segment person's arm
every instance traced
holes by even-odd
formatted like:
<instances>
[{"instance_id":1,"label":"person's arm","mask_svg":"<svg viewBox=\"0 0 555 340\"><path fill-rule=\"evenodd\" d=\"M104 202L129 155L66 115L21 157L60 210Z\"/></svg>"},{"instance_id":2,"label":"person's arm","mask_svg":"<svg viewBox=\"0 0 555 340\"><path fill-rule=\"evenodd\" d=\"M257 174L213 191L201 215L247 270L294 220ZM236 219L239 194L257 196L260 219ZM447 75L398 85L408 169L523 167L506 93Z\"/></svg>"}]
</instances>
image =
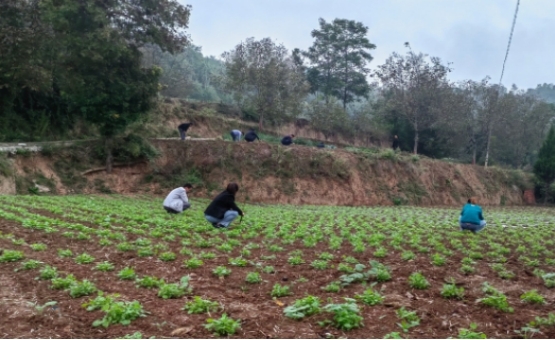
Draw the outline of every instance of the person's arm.
<instances>
[{"instance_id":1,"label":"person's arm","mask_svg":"<svg viewBox=\"0 0 555 340\"><path fill-rule=\"evenodd\" d=\"M239 214L239 215L243 216L243 212L236 204L234 200L235 199L230 199L229 204L229 205L231 208L231 210L234 210L238 212Z\"/></svg>"},{"instance_id":2,"label":"person's arm","mask_svg":"<svg viewBox=\"0 0 555 340\"><path fill-rule=\"evenodd\" d=\"M482 209L480 208L478 216L479 216L480 221L483 221L484 219L482 213Z\"/></svg>"},{"instance_id":3,"label":"person's arm","mask_svg":"<svg viewBox=\"0 0 555 340\"><path fill-rule=\"evenodd\" d=\"M188 198L186 194L186 192L184 189L182 192L178 194L179 198L185 203L188 203Z\"/></svg>"}]
</instances>

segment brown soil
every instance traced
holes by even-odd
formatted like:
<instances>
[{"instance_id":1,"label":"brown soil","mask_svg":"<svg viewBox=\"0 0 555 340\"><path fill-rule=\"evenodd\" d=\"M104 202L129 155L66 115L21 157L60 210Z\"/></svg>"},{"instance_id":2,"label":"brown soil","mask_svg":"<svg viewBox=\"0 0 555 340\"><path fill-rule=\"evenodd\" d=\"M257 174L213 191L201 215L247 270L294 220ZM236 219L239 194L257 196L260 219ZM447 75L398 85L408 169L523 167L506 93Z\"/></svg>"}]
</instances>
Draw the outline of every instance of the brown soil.
<instances>
[{"instance_id":1,"label":"brown soil","mask_svg":"<svg viewBox=\"0 0 555 340\"><path fill-rule=\"evenodd\" d=\"M136 288L133 282L117 280L116 272L131 265L139 276L150 275L163 278L168 282L178 282L183 275L192 276L193 294L221 303L224 307L223 312L213 313L211 317L218 317L224 312L234 319L241 319L241 331L233 338L324 338L328 336L355 338L379 338L392 331L400 331L395 311L402 306L418 312L422 324L410 331L410 338L445 338L456 335L459 328L468 328L469 322L477 322L480 330L492 337L511 338L519 336L513 330L519 329L536 316L545 316L552 311L555 293L543 287L541 281L516 263L517 254L508 255L507 269L516 273L515 279L504 281L498 278L486 263L480 262L474 275L462 276L452 269L451 264L460 263L460 257L453 256L448 265L440 267L429 266L427 257L420 256L413 262L401 262L394 251L380 261L391 267L393 280L374 287L383 290L385 300L383 305L361 307L365 327L344 333L330 326L318 326L318 322L330 317L324 313L295 322L283 316L283 308L308 293L340 303L343 297L351 297L365 289L361 284L350 285L338 293L323 293L320 287L338 279L340 274L336 269L317 271L309 265L321 251L330 251L327 247L304 248L303 258L307 264L292 266L286 263L284 254L300 247L295 244L288 246L278 259L264 264L275 266L274 274L262 274L264 281L260 284L247 284L244 280L247 273L253 270L252 264L244 268L228 266L228 258L239 256L240 248L227 255L216 252L218 256L197 269L185 269L181 263L186 257L180 254L174 262L163 262L154 258L140 258L133 252L117 252L114 247L101 248L95 240L87 241L71 240L58 235L30 231L8 221L0 220L0 229L4 234L11 233L17 238L22 238L29 244L41 242L48 246L48 251L36 252L25 246L15 246L6 239L0 239L0 249L19 249L24 251L28 259L36 259L71 273L81 280L86 278L93 281L100 290L109 293L119 293L124 301L138 300L149 313L147 317L132 322L130 326L91 327L92 322L101 317L101 312L87 312L81 305L90 299L86 297L72 299L66 292L51 290L47 281L36 280L38 270L13 272L20 263L0 263L0 337L8 338L112 338L139 331L146 337L214 338L203 326L209 316L205 314L191 315L181 309L192 296L168 300L157 298L155 290ZM515 313L504 313L478 304L474 301L484 295L480 291L481 283L486 281L505 292ZM95 257L96 263L106 260L116 265L116 271L106 273L94 271L92 265L80 265L55 255L57 249L71 249L75 255L85 252ZM467 290L463 301L444 300L439 293L440 288L448 277L453 277ZM524 289L537 288L549 303L543 306L535 306L521 303L519 298ZM421 291L409 288L406 278L416 270L421 271L432 285L430 289ZM292 286L293 296L273 300L268 294L276 281ZM218 280L211 271L220 264L232 269L231 276ZM334 253L335 257L331 262L336 266L343 255L353 255L349 248L345 246ZM58 301L56 308L46 308L41 314L32 304L42 305L49 301ZM373 258L372 249L355 256L364 263ZM270 253L260 249L253 249L250 258L259 258ZM178 242L169 242L170 250L178 254L181 247ZM555 328L545 330L541 337L555 338ZM309 281L303 283L295 282L302 277ZM251 242L261 243L262 239L252 239Z\"/></svg>"},{"instance_id":2,"label":"brown soil","mask_svg":"<svg viewBox=\"0 0 555 340\"><path fill-rule=\"evenodd\" d=\"M206 141L153 140L153 144L160 150L162 155L154 161L116 167L110 175L102 171L76 171L73 176L78 176L85 185L79 188L63 185L61 177L65 175L56 172L54 165L61 155L46 158L38 154L16 158L15 169L17 176L33 176L39 174L52 181L57 193L94 192L163 194L191 178L202 182L191 195L210 198L230 181L239 182L241 189L241 199L248 202L356 206L365 205L391 205L395 203L425 205L461 205L469 196L476 196L482 205L518 205L524 203L522 185L528 181L525 174L516 180L510 172L499 169L451 163L422 158L415 160L408 154L396 154L392 160L376 154L357 154L340 149L332 150L323 150L296 145L287 147L264 143L235 143L218 140ZM83 165L89 163L89 169L96 169L101 165L85 160L78 165L84 170Z\"/></svg>"}]
</instances>

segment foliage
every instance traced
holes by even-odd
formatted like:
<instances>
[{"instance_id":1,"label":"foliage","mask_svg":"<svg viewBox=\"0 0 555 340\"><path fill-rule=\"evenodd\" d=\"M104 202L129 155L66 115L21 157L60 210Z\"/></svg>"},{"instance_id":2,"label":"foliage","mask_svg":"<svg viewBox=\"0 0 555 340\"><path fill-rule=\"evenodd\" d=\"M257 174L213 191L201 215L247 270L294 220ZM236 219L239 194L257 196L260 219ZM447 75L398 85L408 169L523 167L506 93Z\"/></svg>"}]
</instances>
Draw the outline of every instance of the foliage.
<instances>
[{"instance_id":1,"label":"foliage","mask_svg":"<svg viewBox=\"0 0 555 340\"><path fill-rule=\"evenodd\" d=\"M45 244L41 243L36 243L38 244L31 244L30 247L32 250L37 251L43 251L47 249L47 246Z\"/></svg>"},{"instance_id":2,"label":"foliage","mask_svg":"<svg viewBox=\"0 0 555 340\"><path fill-rule=\"evenodd\" d=\"M69 287L69 293L72 298L76 298L89 295L93 293L97 290L94 284L88 280L84 280L80 282L76 281L72 282Z\"/></svg>"},{"instance_id":3,"label":"foliage","mask_svg":"<svg viewBox=\"0 0 555 340\"><path fill-rule=\"evenodd\" d=\"M486 339L487 337L484 333L480 332L477 332L477 326L475 323L471 323L468 330L465 328L459 329L458 339Z\"/></svg>"},{"instance_id":4,"label":"foliage","mask_svg":"<svg viewBox=\"0 0 555 340\"><path fill-rule=\"evenodd\" d=\"M107 261L104 261L104 262L97 264L95 267L96 270L105 272L109 271L113 271L115 268L115 266L111 263Z\"/></svg>"},{"instance_id":5,"label":"foliage","mask_svg":"<svg viewBox=\"0 0 555 340\"><path fill-rule=\"evenodd\" d=\"M139 47L152 43L169 52L179 51L189 41L185 30L189 21L190 7L184 6L173 0L151 1L147 0L87 1L76 2L71 0L21 1L3 1L0 10L12 19L0 22L2 35L0 49L4 52L0 69L9 69L15 72L0 75L0 83L5 84L0 94L0 104L4 109L1 116L3 130L11 139L44 137L54 133L65 132L80 118L97 125L103 136L111 137L124 130L129 123L137 120L149 107L158 90L158 79L160 72L157 68L142 68Z\"/></svg>"},{"instance_id":6,"label":"foliage","mask_svg":"<svg viewBox=\"0 0 555 340\"><path fill-rule=\"evenodd\" d=\"M63 290L67 289L75 283L77 283L77 281L73 274L68 274L65 278L57 277L52 279L51 284L52 282L52 288L54 289Z\"/></svg>"},{"instance_id":7,"label":"foliage","mask_svg":"<svg viewBox=\"0 0 555 340\"><path fill-rule=\"evenodd\" d=\"M223 54L226 72L225 87L233 92L235 100L240 104L244 111L250 112L252 116L259 122L259 127L262 128L264 122L268 121L273 124L286 122L297 116L300 110L301 101L304 97L307 88L302 70L297 67L286 48L273 42L269 37L258 41L253 38L249 38L244 42L240 43L233 50Z\"/></svg>"},{"instance_id":8,"label":"foliage","mask_svg":"<svg viewBox=\"0 0 555 340\"><path fill-rule=\"evenodd\" d=\"M38 279L43 280L50 280L56 278L58 275L57 270L56 268L49 265L47 265L40 270Z\"/></svg>"},{"instance_id":9,"label":"foliage","mask_svg":"<svg viewBox=\"0 0 555 340\"><path fill-rule=\"evenodd\" d=\"M214 302L209 300L203 299L198 296L194 296L193 301L187 302L183 309L187 311L190 314L197 314L213 312L217 311L220 306L217 302Z\"/></svg>"},{"instance_id":10,"label":"foliage","mask_svg":"<svg viewBox=\"0 0 555 340\"><path fill-rule=\"evenodd\" d=\"M207 319L207 323L205 324L205 328L213 332L218 335L223 336L232 335L236 333L240 328L240 320L235 320L229 317L224 313L220 319L213 319L211 318Z\"/></svg>"},{"instance_id":11,"label":"foliage","mask_svg":"<svg viewBox=\"0 0 555 340\"><path fill-rule=\"evenodd\" d=\"M228 276L231 274L231 270L227 268L224 266L219 266L214 269L213 270L213 274L219 277L223 277Z\"/></svg>"},{"instance_id":12,"label":"foliage","mask_svg":"<svg viewBox=\"0 0 555 340\"><path fill-rule=\"evenodd\" d=\"M462 300L464 297L464 288L462 287L457 287L455 283L451 282L452 283L444 284L442 289L441 292L441 296L448 299L457 299Z\"/></svg>"},{"instance_id":13,"label":"foliage","mask_svg":"<svg viewBox=\"0 0 555 340\"><path fill-rule=\"evenodd\" d=\"M409 311L407 310L403 307L402 307L396 311L397 316L401 319L401 322L396 324L400 327L401 327L404 332L408 332L409 329L419 325L420 324L420 320L418 316L415 311Z\"/></svg>"},{"instance_id":14,"label":"foliage","mask_svg":"<svg viewBox=\"0 0 555 340\"><path fill-rule=\"evenodd\" d=\"M421 53L417 54L409 49L407 55L403 56L395 52L387 59L385 64L378 66L376 74L387 91L388 114L403 119L411 126L414 137L413 152L417 155L420 134L435 123L442 104L442 95L447 87L446 74L450 72L450 68L442 64L440 59L436 57L430 58L430 62L426 61L427 56ZM406 46L410 48L407 42Z\"/></svg>"},{"instance_id":15,"label":"foliage","mask_svg":"<svg viewBox=\"0 0 555 340\"><path fill-rule=\"evenodd\" d=\"M362 294L357 294L356 293L355 298L360 301L367 305L373 306L374 305L381 304L383 301L383 296L379 293L375 291L371 288L367 288Z\"/></svg>"},{"instance_id":16,"label":"foliage","mask_svg":"<svg viewBox=\"0 0 555 340\"><path fill-rule=\"evenodd\" d=\"M544 202L547 202L548 193L548 189L551 184L555 181L555 127L551 126L548 134L543 144L540 149L538 154L538 158L534 166L534 174L545 184L544 195Z\"/></svg>"},{"instance_id":17,"label":"foliage","mask_svg":"<svg viewBox=\"0 0 555 340\"><path fill-rule=\"evenodd\" d=\"M164 281L163 279L159 279L153 276L145 276L141 278L136 280L137 287L138 286L144 288L159 288L163 283L164 285Z\"/></svg>"},{"instance_id":18,"label":"foliage","mask_svg":"<svg viewBox=\"0 0 555 340\"><path fill-rule=\"evenodd\" d=\"M192 258L184 261L184 265L186 268L193 269L201 267L204 263L202 260L195 257Z\"/></svg>"},{"instance_id":19,"label":"foliage","mask_svg":"<svg viewBox=\"0 0 555 340\"><path fill-rule=\"evenodd\" d=\"M251 272L247 273L245 280L248 284L249 283L253 284L262 282L262 279L259 273L255 272Z\"/></svg>"},{"instance_id":20,"label":"foliage","mask_svg":"<svg viewBox=\"0 0 555 340\"><path fill-rule=\"evenodd\" d=\"M333 323L336 328L347 331L356 328L361 327L363 318L360 314L360 311L354 300L355 299L345 298L346 302L342 304L328 304L322 309L327 312L333 313Z\"/></svg>"},{"instance_id":21,"label":"foliage","mask_svg":"<svg viewBox=\"0 0 555 340\"><path fill-rule=\"evenodd\" d=\"M502 311L511 313L513 312L513 308L509 306L506 296L501 292L490 286L486 282L484 285L484 292L488 295L484 298L478 299L477 301L487 306L493 307Z\"/></svg>"},{"instance_id":22,"label":"foliage","mask_svg":"<svg viewBox=\"0 0 555 340\"><path fill-rule=\"evenodd\" d=\"M291 292L290 287L286 285L284 286L281 285L277 283L273 286L271 293L269 294L273 297L283 297L291 294Z\"/></svg>"},{"instance_id":23,"label":"foliage","mask_svg":"<svg viewBox=\"0 0 555 340\"><path fill-rule=\"evenodd\" d=\"M410 287L418 289L427 289L430 285L426 278L425 278L423 274L417 272L412 274L411 274L408 279L409 285Z\"/></svg>"},{"instance_id":24,"label":"foliage","mask_svg":"<svg viewBox=\"0 0 555 340\"><path fill-rule=\"evenodd\" d=\"M134 269L129 267L126 267L118 272L118 277L122 280L133 280L136 278L136 274Z\"/></svg>"},{"instance_id":25,"label":"foliage","mask_svg":"<svg viewBox=\"0 0 555 340\"><path fill-rule=\"evenodd\" d=\"M96 259L90 255L86 253L84 253L79 255L75 258L75 262L79 264L87 264L91 263Z\"/></svg>"},{"instance_id":26,"label":"foliage","mask_svg":"<svg viewBox=\"0 0 555 340\"><path fill-rule=\"evenodd\" d=\"M89 311L100 310L105 313L104 317L93 322L94 327L102 326L107 329L111 325L120 324L125 326L130 324L134 320L140 317L144 317L145 314L141 305L138 301L127 302L121 301L116 301L117 295L110 295L104 296L102 292L99 292L99 295L94 299L82 305Z\"/></svg>"},{"instance_id":27,"label":"foliage","mask_svg":"<svg viewBox=\"0 0 555 340\"><path fill-rule=\"evenodd\" d=\"M16 271L23 270L27 270L36 269L43 265L43 262L36 260L31 260L33 259L23 262L20 268L16 269Z\"/></svg>"},{"instance_id":28,"label":"foliage","mask_svg":"<svg viewBox=\"0 0 555 340\"><path fill-rule=\"evenodd\" d=\"M25 257L23 253L24 252L12 250L4 250L0 256L0 263L7 262L14 262L22 260Z\"/></svg>"},{"instance_id":29,"label":"foliage","mask_svg":"<svg viewBox=\"0 0 555 340\"><path fill-rule=\"evenodd\" d=\"M523 302L535 304L544 304L545 302L545 298L534 289L523 293L520 297L520 298Z\"/></svg>"},{"instance_id":30,"label":"foliage","mask_svg":"<svg viewBox=\"0 0 555 340\"><path fill-rule=\"evenodd\" d=\"M330 96L334 96L342 101L344 110L347 104L353 101L358 97L367 96L370 89L366 76L369 71L366 64L372 60L369 50L376 48L374 44L370 43L366 36L369 29L360 22L343 19L335 19L330 24L320 17L319 21L320 29L313 30L311 34L314 39L313 44L308 51L303 53L309 60L311 64L307 71L307 76L311 86L311 91L324 93L327 103Z\"/></svg>"},{"instance_id":31,"label":"foliage","mask_svg":"<svg viewBox=\"0 0 555 340\"><path fill-rule=\"evenodd\" d=\"M309 295L301 299L295 300L294 304L285 308L283 312L285 316L297 320L299 320L305 317L310 316L317 313L321 311L320 302L320 298L313 296Z\"/></svg>"},{"instance_id":32,"label":"foliage","mask_svg":"<svg viewBox=\"0 0 555 340\"><path fill-rule=\"evenodd\" d=\"M323 287L321 289L327 292L331 292L336 293L340 291L342 287L341 283L337 281L334 281Z\"/></svg>"},{"instance_id":33,"label":"foliage","mask_svg":"<svg viewBox=\"0 0 555 340\"><path fill-rule=\"evenodd\" d=\"M189 284L190 278L189 276L185 276L181 278L181 279L179 284L169 284L163 283L161 284L158 292L158 296L164 299L178 298L184 295L192 292L192 286Z\"/></svg>"}]
</instances>

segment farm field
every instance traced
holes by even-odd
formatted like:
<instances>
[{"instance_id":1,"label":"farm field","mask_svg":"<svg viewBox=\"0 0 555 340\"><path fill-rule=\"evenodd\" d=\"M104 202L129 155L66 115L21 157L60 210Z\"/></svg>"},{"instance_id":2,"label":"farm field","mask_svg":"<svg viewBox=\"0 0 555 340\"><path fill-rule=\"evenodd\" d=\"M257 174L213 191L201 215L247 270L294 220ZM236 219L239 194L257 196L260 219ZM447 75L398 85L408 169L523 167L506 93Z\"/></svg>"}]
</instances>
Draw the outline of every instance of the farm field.
<instances>
[{"instance_id":1,"label":"farm field","mask_svg":"<svg viewBox=\"0 0 555 340\"><path fill-rule=\"evenodd\" d=\"M111 196L0 196L0 338L118 338L122 337L205 338L220 337L253 338L490 338L555 338L555 213L553 209L514 207L483 209L488 225L480 234L459 231L457 222L460 210L452 208L388 207L241 206L247 213L240 225L238 219L229 230L215 229L205 221L202 212L209 201L193 200L193 208L178 216L165 214L160 198Z\"/></svg>"}]
</instances>

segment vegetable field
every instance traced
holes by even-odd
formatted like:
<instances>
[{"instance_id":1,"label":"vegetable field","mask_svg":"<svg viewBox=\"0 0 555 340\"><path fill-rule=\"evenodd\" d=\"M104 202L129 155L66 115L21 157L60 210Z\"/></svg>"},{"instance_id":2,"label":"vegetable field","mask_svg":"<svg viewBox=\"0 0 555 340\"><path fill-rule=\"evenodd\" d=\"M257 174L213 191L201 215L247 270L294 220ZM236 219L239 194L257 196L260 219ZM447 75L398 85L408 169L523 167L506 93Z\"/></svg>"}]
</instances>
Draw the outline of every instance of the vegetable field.
<instances>
[{"instance_id":1,"label":"vegetable field","mask_svg":"<svg viewBox=\"0 0 555 340\"><path fill-rule=\"evenodd\" d=\"M208 201L193 200L193 208L178 216L165 214L159 199L110 196L0 196L0 337L111 338L169 337L192 338L228 337L247 338L486 338L555 338L555 211L542 208L486 208L484 214L489 225L479 234L459 231L457 224L459 209L404 207L344 207L244 206L246 215L240 225L238 219L229 230L214 229L201 214Z\"/></svg>"}]
</instances>

